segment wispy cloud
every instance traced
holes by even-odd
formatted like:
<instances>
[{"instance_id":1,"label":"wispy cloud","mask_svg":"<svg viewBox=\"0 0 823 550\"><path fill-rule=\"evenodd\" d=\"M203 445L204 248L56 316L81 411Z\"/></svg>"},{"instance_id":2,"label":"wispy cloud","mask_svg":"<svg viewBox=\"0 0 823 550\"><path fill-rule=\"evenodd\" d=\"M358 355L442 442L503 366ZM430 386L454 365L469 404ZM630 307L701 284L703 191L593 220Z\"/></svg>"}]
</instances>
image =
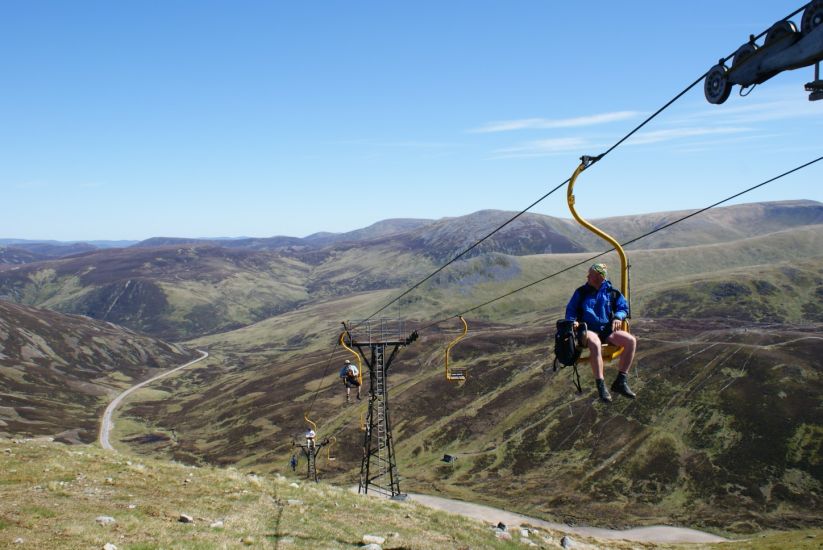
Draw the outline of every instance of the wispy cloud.
<instances>
[{"instance_id":1,"label":"wispy cloud","mask_svg":"<svg viewBox=\"0 0 823 550\"><path fill-rule=\"evenodd\" d=\"M492 152L493 158L520 158L542 156L578 151L583 149L589 144L585 139L576 137L562 138L538 140L527 142L520 145L498 149Z\"/></svg>"},{"instance_id":2,"label":"wispy cloud","mask_svg":"<svg viewBox=\"0 0 823 550\"><path fill-rule=\"evenodd\" d=\"M445 149L449 148L462 147L462 144L453 142L445 142L410 140L404 141L382 141L367 139L353 139L351 140L343 140L330 142L335 145L380 147L391 148L428 149Z\"/></svg>"},{"instance_id":3,"label":"wispy cloud","mask_svg":"<svg viewBox=\"0 0 823 550\"><path fill-rule=\"evenodd\" d=\"M637 117L642 113L634 111L620 111L616 112L562 119L533 118L491 122L475 129L468 130L472 133L486 133L503 132L527 129L550 129L583 127L609 123Z\"/></svg>"},{"instance_id":4,"label":"wispy cloud","mask_svg":"<svg viewBox=\"0 0 823 550\"><path fill-rule=\"evenodd\" d=\"M15 188L21 190L37 190L44 189L49 187L46 182L33 180L31 181L25 181L19 182L14 185Z\"/></svg>"},{"instance_id":5,"label":"wispy cloud","mask_svg":"<svg viewBox=\"0 0 823 550\"><path fill-rule=\"evenodd\" d=\"M626 144L639 145L645 145L687 138L747 133L753 131L752 128L744 127L724 127L695 127L677 128L639 133L634 136Z\"/></svg>"},{"instance_id":6,"label":"wispy cloud","mask_svg":"<svg viewBox=\"0 0 823 550\"><path fill-rule=\"evenodd\" d=\"M819 119L819 105L812 102L806 101L806 94L800 85L778 85L774 86L757 87L746 97L731 97L725 104L707 109L702 102L699 107L693 107L693 112L685 114L675 123L684 124L694 124L698 120L707 120L714 124L734 124L741 125L772 121L788 120L800 118L807 118L811 120Z\"/></svg>"}]
</instances>

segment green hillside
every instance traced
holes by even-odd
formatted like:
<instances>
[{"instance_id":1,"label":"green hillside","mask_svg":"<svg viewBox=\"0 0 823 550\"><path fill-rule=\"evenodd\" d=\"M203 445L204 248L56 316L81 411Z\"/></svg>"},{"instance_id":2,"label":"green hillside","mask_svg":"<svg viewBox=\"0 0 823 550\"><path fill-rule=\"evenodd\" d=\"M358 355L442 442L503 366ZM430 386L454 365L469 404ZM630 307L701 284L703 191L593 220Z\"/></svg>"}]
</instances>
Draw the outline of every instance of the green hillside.
<instances>
[{"instance_id":1,"label":"green hillside","mask_svg":"<svg viewBox=\"0 0 823 550\"><path fill-rule=\"evenodd\" d=\"M90 446L68 446L44 441L0 439L0 466L5 474L0 489L0 547L68 550L102 548L107 544L128 550L172 548L187 549L238 548L355 548L364 544L365 536L384 538L383 549L437 549L446 547L502 549L522 547L519 530L513 530L513 540L499 540L489 527L477 521L435 511L411 502L402 503L361 496L340 488L303 482L300 478L249 474L234 469L194 468L163 461L132 458ZM533 531L529 537L544 544L558 545L561 534L545 530ZM615 542L615 548L631 548L628 543ZM190 522L179 521L183 515L190 517Z\"/></svg>"},{"instance_id":2,"label":"green hillside","mask_svg":"<svg viewBox=\"0 0 823 550\"><path fill-rule=\"evenodd\" d=\"M683 234L652 248L638 243L628 248L631 264L632 329L640 344L631 382L640 399L604 405L596 401L589 369L581 366L584 394L576 395L569 372L551 370L550 344L554 323L597 252L523 254L523 239L501 239L450 266L377 315L404 318L408 332L421 327L421 339L401 351L390 375L394 437L403 490L483 502L548 520L616 527L670 523L731 535L822 526L823 406L820 399L823 346L823 231L816 203L737 207L716 213L691 240ZM344 487L358 481L363 440L360 424L366 402L346 406L337 370L347 353L336 345L342 322L367 318L437 266L434 260L465 237L454 219L435 226L414 224L409 233L394 233L369 241L334 241L322 250L254 251L213 247L124 249L4 268L0 273L0 291L18 301L44 304L57 310L75 307L148 332L197 336L184 345L210 351L208 360L132 395L119 414L112 443L123 452L199 465L214 464L269 474L286 472L295 441L307 427L307 412L323 436L336 436L336 460L323 467L322 478ZM59 421L27 423L25 434L53 435L81 425L86 442L104 394L74 398L69 385L24 409ZM6 371L8 379L26 382L8 390L18 401L65 382L70 360L36 369ZM455 314L468 310L469 334L451 353L455 365L469 368L469 380L455 387L443 379L443 351L460 329ZM610 220L622 237L664 222L671 215ZM24 336L30 342L51 344L62 336L31 321ZM525 220L523 227L555 238L561 226L536 217ZM89 352L98 365L134 364L132 355L111 354L103 361L98 348ZM115 383L104 377L102 384L116 386L148 375L139 369ZM107 332L96 341L99 349L119 340ZM18 362L29 353L19 346L10 361ZM56 313L42 314L46 325L58 323ZM599 257L616 269L615 253ZM440 462L444 453L459 457L454 464ZM90 363L92 384L101 383Z\"/></svg>"}]
</instances>

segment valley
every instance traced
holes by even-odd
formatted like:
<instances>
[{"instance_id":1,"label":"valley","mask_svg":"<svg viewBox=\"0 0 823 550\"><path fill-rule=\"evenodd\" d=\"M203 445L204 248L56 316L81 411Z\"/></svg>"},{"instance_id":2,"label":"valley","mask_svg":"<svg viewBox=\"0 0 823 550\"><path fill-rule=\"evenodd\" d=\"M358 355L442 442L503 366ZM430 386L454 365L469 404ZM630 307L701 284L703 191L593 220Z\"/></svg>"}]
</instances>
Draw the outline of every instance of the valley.
<instances>
[{"instance_id":1,"label":"valley","mask_svg":"<svg viewBox=\"0 0 823 550\"><path fill-rule=\"evenodd\" d=\"M420 339L402 350L389 376L395 444L402 490L478 502L550 521L621 529L653 524L673 524L730 536L821 526L823 427L821 360L823 347L823 205L805 200L722 208L630 245L633 330L640 344L631 379L638 400L598 404L588 366L580 366L583 394L576 393L569 370L552 370L550 338L572 290L582 282L588 260L603 248L566 220L530 215L380 314L404 319L408 330L421 329ZM95 421L114 391L150 377L141 360L163 369L189 362L206 349L209 359L135 392L122 406L111 437L115 447L136 455L203 466L216 465L271 475L285 473L308 410L322 435L336 437L335 460L320 465L322 479L345 487L358 482L363 436L360 425L366 402L347 406L337 371L347 353L336 345L342 322L364 319L478 237L501 214L489 211L461 218L388 224L355 235L229 244L166 242L87 252L61 258L11 263L0 268L1 319L29 315L28 346L3 347L3 384L19 405L0 409L4 434L54 435L71 442L93 442ZM64 340L73 319L86 325L74 339L81 343L87 331L101 331L98 348L79 364L64 359L51 342ZM677 212L602 220L601 225L626 241L679 217ZM455 314L491 301L466 316L470 333L452 352L452 360L469 371L465 383L449 384L442 373L445 345L460 332ZM59 392L51 399L33 397L48 372L53 385L81 377L87 393ZM133 343L136 354L115 354L121 340ZM117 372L91 372L102 364L117 366ZM49 333L35 318L62 328ZM458 457L454 463L443 463L444 453ZM613 253L598 259L614 266Z\"/></svg>"}]
</instances>

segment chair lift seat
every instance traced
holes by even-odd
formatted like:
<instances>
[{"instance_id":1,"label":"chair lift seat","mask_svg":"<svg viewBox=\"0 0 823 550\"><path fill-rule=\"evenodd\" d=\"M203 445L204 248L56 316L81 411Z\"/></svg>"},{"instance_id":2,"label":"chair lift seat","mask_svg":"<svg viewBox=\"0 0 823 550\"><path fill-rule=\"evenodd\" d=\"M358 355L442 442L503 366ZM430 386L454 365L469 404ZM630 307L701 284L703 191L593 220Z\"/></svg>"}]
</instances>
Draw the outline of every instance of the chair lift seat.
<instances>
[{"instance_id":1,"label":"chair lift seat","mask_svg":"<svg viewBox=\"0 0 823 550\"><path fill-rule=\"evenodd\" d=\"M459 368L451 367L448 376L448 380L466 380L466 368Z\"/></svg>"}]
</instances>

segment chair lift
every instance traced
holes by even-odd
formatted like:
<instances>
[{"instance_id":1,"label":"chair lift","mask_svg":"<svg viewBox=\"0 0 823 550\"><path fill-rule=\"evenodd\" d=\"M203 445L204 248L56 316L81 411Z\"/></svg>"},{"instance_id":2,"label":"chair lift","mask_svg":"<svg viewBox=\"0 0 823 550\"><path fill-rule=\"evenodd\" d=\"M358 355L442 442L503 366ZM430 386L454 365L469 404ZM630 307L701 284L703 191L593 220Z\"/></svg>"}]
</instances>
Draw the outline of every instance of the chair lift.
<instances>
[{"instance_id":1,"label":"chair lift","mask_svg":"<svg viewBox=\"0 0 823 550\"><path fill-rule=\"evenodd\" d=\"M577 212L574 206L575 202L573 191L574 185L579 174L589 166L595 160L585 155L570 179L567 192L567 200L570 211L577 222L587 229L605 240L614 247L620 257L621 267L621 281L620 290L628 303L630 303L628 279L628 262L625 252L620 244L612 237L582 218ZM601 348L601 352L604 362L609 362L620 356L623 351L622 347L604 343ZM584 348L576 364L589 357L589 348ZM622 330L629 331L628 320L622 322Z\"/></svg>"},{"instance_id":2,"label":"chair lift","mask_svg":"<svg viewBox=\"0 0 823 550\"><path fill-rule=\"evenodd\" d=\"M449 381L464 381L467 377L467 367L454 367L449 365L449 358L450 350L463 338L467 335L468 328L467 323L462 316L458 316L463 325L463 332L459 336L449 343L446 349L445 356L445 365L446 379Z\"/></svg>"},{"instance_id":3,"label":"chair lift","mask_svg":"<svg viewBox=\"0 0 823 550\"><path fill-rule=\"evenodd\" d=\"M310 439L314 440L318 431L316 423L309 419L306 412L304 415L304 419L311 425L311 429L307 432L306 436L307 440ZM311 434L315 434L310 437L308 436ZM312 445L314 442L312 440Z\"/></svg>"},{"instance_id":4,"label":"chair lift","mask_svg":"<svg viewBox=\"0 0 823 550\"><path fill-rule=\"evenodd\" d=\"M345 340L345 336L348 331L344 331L340 334L339 341L340 345L348 351L353 354L357 362L358 374L358 381L360 386L362 387L362 380L363 372L361 359L359 354L348 346L346 345Z\"/></svg>"},{"instance_id":5,"label":"chair lift","mask_svg":"<svg viewBox=\"0 0 823 550\"><path fill-rule=\"evenodd\" d=\"M332 462L336 460L336 457L334 453L334 448L336 444L336 437L332 435L329 439L329 444L327 448L326 465L328 467L329 462Z\"/></svg>"}]
</instances>

